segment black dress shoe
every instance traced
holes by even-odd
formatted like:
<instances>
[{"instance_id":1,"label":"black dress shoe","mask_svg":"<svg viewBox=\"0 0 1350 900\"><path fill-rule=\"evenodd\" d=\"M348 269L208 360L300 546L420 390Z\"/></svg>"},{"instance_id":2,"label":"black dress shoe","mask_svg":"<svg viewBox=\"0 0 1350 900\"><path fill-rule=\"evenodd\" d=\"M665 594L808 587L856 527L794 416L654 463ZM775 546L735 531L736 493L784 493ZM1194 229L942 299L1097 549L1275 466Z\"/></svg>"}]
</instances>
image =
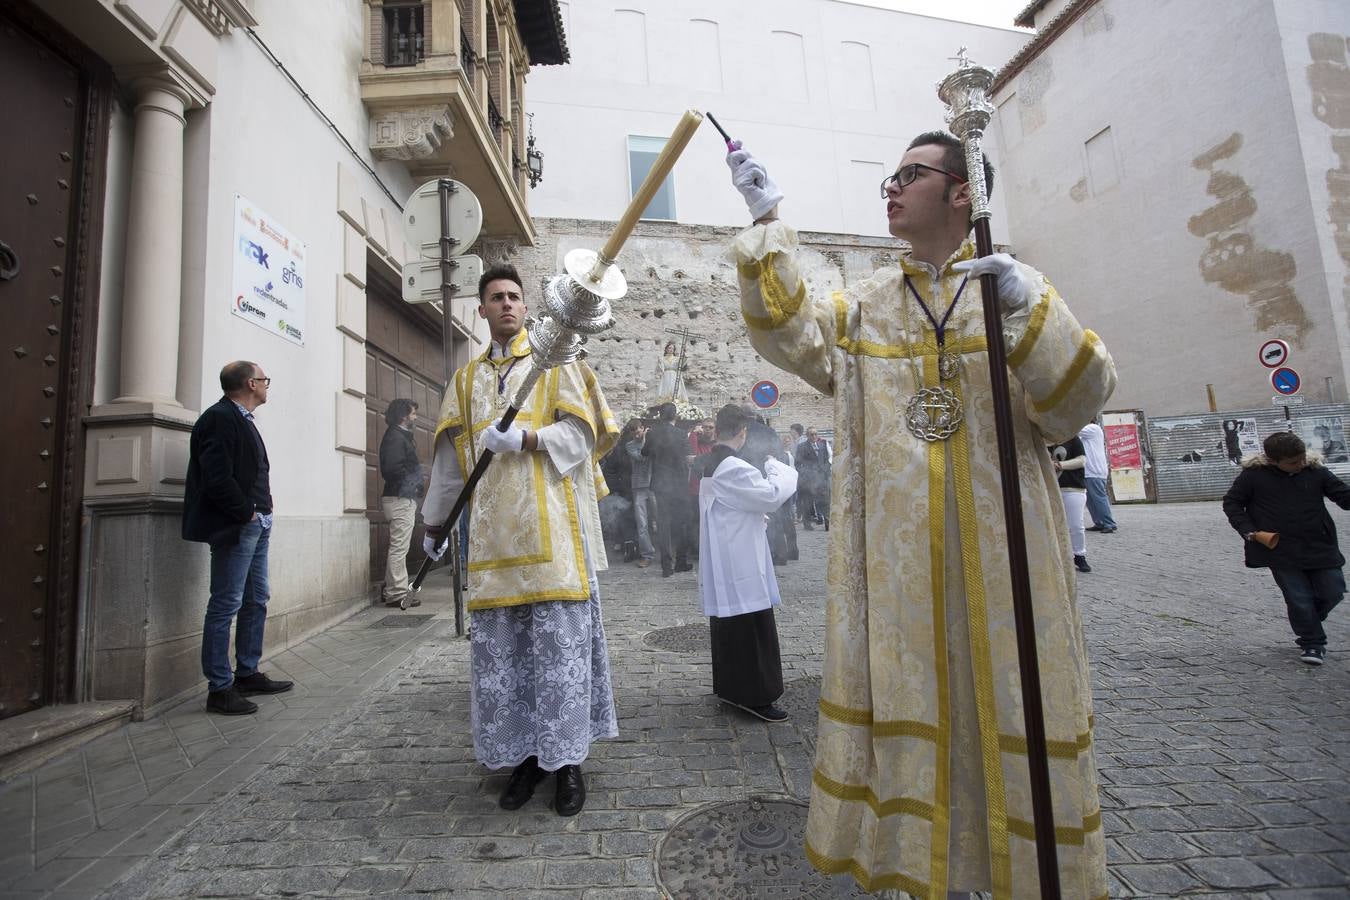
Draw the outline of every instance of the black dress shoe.
<instances>
[{"instance_id":1,"label":"black dress shoe","mask_svg":"<svg viewBox=\"0 0 1350 900\"><path fill-rule=\"evenodd\" d=\"M1094 525L1085 528L1085 531L1090 532L1100 532L1104 530L1102 526L1098 525Z\"/></svg>"},{"instance_id":2,"label":"black dress shoe","mask_svg":"<svg viewBox=\"0 0 1350 900\"><path fill-rule=\"evenodd\" d=\"M580 765L564 765L557 772L557 778L555 800L555 810L559 816L569 817L577 814L583 808L585 800L585 787Z\"/></svg>"},{"instance_id":3,"label":"black dress shoe","mask_svg":"<svg viewBox=\"0 0 1350 900\"><path fill-rule=\"evenodd\" d=\"M219 691L209 691L206 706L207 711L223 715L245 715L258 712L258 705L244 698L234 685L230 687Z\"/></svg>"},{"instance_id":4,"label":"black dress shoe","mask_svg":"<svg viewBox=\"0 0 1350 900\"><path fill-rule=\"evenodd\" d=\"M268 694L284 693L291 690L295 684L291 681L283 681L273 680L260 671L250 675L235 678L234 686L241 695Z\"/></svg>"},{"instance_id":5,"label":"black dress shoe","mask_svg":"<svg viewBox=\"0 0 1350 900\"><path fill-rule=\"evenodd\" d=\"M686 561L681 562L677 562L674 571L677 572L692 571L694 567L691 562Z\"/></svg>"},{"instance_id":6,"label":"black dress shoe","mask_svg":"<svg viewBox=\"0 0 1350 900\"><path fill-rule=\"evenodd\" d=\"M537 757L531 756L514 769L499 801L501 808L509 810L516 810L523 806L532 796L537 785L547 774L538 766Z\"/></svg>"}]
</instances>

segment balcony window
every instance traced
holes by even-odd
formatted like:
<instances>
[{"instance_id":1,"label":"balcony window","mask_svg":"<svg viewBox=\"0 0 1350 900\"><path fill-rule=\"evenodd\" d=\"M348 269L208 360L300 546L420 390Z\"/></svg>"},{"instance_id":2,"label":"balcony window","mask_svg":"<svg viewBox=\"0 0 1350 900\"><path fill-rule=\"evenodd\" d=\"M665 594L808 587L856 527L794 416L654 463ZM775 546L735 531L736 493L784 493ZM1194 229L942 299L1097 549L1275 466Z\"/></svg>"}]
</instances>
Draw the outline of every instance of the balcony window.
<instances>
[{"instance_id":1,"label":"balcony window","mask_svg":"<svg viewBox=\"0 0 1350 900\"><path fill-rule=\"evenodd\" d=\"M383 6L385 41L385 66L414 66L425 58L425 44L424 13L422 4L410 5L387 5Z\"/></svg>"},{"instance_id":2,"label":"balcony window","mask_svg":"<svg viewBox=\"0 0 1350 900\"><path fill-rule=\"evenodd\" d=\"M630 181L630 198L636 194L665 145L667 139L658 137L635 136L629 135L628 140L628 154ZM640 218L672 221L676 220L674 195L673 172L665 178Z\"/></svg>"}]
</instances>

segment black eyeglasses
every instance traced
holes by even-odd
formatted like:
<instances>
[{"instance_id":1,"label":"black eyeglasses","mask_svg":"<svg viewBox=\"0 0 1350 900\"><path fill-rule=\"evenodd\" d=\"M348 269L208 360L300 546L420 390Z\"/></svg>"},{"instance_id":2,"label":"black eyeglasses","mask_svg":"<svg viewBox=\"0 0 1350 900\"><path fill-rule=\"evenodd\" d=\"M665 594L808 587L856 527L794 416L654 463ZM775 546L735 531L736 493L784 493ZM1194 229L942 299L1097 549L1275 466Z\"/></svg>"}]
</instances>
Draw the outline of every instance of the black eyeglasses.
<instances>
[{"instance_id":1,"label":"black eyeglasses","mask_svg":"<svg viewBox=\"0 0 1350 900\"><path fill-rule=\"evenodd\" d=\"M912 183L918 176L919 170L923 169L933 171L947 176L962 184L966 184L968 180L949 171L919 163L911 163L900 168L894 174L883 180L880 187L880 196L884 199L888 197L888 190L891 184L895 184L899 188L905 187Z\"/></svg>"},{"instance_id":2,"label":"black eyeglasses","mask_svg":"<svg viewBox=\"0 0 1350 900\"><path fill-rule=\"evenodd\" d=\"M261 381L265 386L270 387L272 379L269 377L254 377L249 379L250 382L256 382Z\"/></svg>"}]
</instances>

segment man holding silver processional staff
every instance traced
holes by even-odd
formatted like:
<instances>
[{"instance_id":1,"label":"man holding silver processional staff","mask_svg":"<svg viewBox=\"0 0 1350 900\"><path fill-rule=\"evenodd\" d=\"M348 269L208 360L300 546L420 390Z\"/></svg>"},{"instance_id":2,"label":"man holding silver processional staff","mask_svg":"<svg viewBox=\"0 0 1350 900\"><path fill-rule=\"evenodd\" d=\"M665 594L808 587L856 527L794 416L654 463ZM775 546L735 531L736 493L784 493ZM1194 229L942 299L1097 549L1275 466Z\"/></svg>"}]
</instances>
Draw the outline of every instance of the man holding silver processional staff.
<instances>
[{"instance_id":1,"label":"man holding silver processional staff","mask_svg":"<svg viewBox=\"0 0 1350 900\"><path fill-rule=\"evenodd\" d=\"M422 507L429 534L423 544L430 557L440 557L443 523L449 526L452 508L468 473L485 449L495 457L471 496L469 538L471 646L470 672L471 724L476 759L491 769L514 768L499 800L504 809L520 809L547 775L556 771L554 810L561 816L575 815L585 804L585 787L580 767L593 740L618 735L595 572L607 567L597 508L598 460L615 443L619 432L591 368L581 360L546 369L513 422L502 431L497 424L537 363L524 325L527 308L520 276L512 266L498 265L486 270L479 283L479 314L489 325L489 348L455 373L441 406L430 489Z\"/></svg>"},{"instance_id":2,"label":"man holding silver processional staff","mask_svg":"<svg viewBox=\"0 0 1350 900\"><path fill-rule=\"evenodd\" d=\"M961 141L944 131L915 137L878 193L892 235L906 242L896 263L830 296L809 296L796 264L797 235L777 214L783 195L758 160L735 143L726 159L754 223L733 240L744 315L752 344L762 356L835 400L826 646L805 853L817 870L851 874L868 892L899 891L932 899L990 890L995 899L1039 896L1038 858L1009 570L1010 543L1000 512L1001 483L980 275L996 276L1009 386L1040 666L1050 789L1063 897L1106 897L1106 868L1093 746L1089 670L1067 549L1064 510L1045 443L1072 436L1101 409L1116 383L1113 362L1096 335L1080 326L1047 278L1004 253L977 257L972 239L973 175L992 187L992 166L970 174Z\"/></svg>"}]
</instances>

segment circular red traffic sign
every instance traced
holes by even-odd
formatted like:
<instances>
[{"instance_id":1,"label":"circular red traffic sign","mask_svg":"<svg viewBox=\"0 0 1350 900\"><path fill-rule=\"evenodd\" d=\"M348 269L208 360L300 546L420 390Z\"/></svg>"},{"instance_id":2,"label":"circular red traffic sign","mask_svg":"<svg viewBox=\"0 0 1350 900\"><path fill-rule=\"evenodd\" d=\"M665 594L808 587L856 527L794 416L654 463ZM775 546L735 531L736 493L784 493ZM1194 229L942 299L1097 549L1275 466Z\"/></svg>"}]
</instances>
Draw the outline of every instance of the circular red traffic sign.
<instances>
[{"instance_id":1,"label":"circular red traffic sign","mask_svg":"<svg viewBox=\"0 0 1350 900\"><path fill-rule=\"evenodd\" d=\"M772 381L761 380L754 385L751 390L751 398L756 407L763 409L773 408L779 401L779 389Z\"/></svg>"},{"instance_id":2,"label":"circular red traffic sign","mask_svg":"<svg viewBox=\"0 0 1350 900\"><path fill-rule=\"evenodd\" d=\"M1287 396L1297 394L1301 386L1301 378L1295 370L1287 367L1281 367L1272 372L1271 377L1272 386L1277 393Z\"/></svg>"},{"instance_id":3,"label":"circular red traffic sign","mask_svg":"<svg viewBox=\"0 0 1350 900\"><path fill-rule=\"evenodd\" d=\"M1283 366L1288 360L1290 352L1289 346L1285 341L1278 339L1271 339L1261 345L1259 353L1259 360L1263 366L1274 369Z\"/></svg>"}]
</instances>

